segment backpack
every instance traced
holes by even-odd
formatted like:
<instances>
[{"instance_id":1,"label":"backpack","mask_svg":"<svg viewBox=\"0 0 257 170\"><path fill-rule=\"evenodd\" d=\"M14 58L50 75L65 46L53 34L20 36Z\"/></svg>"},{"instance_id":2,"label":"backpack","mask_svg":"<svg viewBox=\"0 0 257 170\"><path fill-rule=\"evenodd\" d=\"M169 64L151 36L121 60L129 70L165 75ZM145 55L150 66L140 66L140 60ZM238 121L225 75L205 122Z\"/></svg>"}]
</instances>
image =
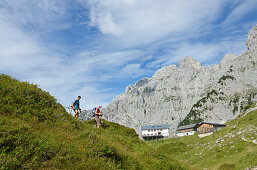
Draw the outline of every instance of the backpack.
<instances>
[{"instance_id":1,"label":"backpack","mask_svg":"<svg viewBox=\"0 0 257 170\"><path fill-rule=\"evenodd\" d=\"M92 116L95 117L95 112L96 108L93 108L92 111Z\"/></svg>"}]
</instances>

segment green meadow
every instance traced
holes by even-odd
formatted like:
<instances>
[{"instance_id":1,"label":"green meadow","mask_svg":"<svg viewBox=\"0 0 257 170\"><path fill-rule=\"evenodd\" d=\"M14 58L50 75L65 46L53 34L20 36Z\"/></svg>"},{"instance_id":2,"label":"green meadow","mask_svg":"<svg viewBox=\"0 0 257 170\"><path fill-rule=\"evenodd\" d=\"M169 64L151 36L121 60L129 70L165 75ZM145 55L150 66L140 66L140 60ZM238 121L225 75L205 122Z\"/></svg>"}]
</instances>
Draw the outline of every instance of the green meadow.
<instances>
[{"instance_id":1,"label":"green meadow","mask_svg":"<svg viewBox=\"0 0 257 170\"><path fill-rule=\"evenodd\" d=\"M200 138L196 135L179 138L174 138L146 142L140 139L134 130L121 125L103 120L103 128L94 128L95 120L82 122L77 120L64 109L49 93L42 90L36 85L30 84L26 82L21 82L6 75L1 74L0 77L0 165L1 169L205 169L241 169L257 167L257 148L256 144L257 124L257 109L244 116L244 112L236 119L229 122L226 127L210 136L204 138Z\"/></svg>"},{"instance_id":2,"label":"green meadow","mask_svg":"<svg viewBox=\"0 0 257 170\"><path fill-rule=\"evenodd\" d=\"M56 99L40 89L36 85L32 85L26 82L20 82L6 75L0 75L0 165L1 169L15 169L19 168L38 169L115 169L188 169L185 165L166 154L160 153L156 150L140 139L134 130L114 123L108 122L104 120L102 129L94 128L95 121L82 122L77 120L65 111L63 107L55 101Z\"/></svg>"},{"instance_id":3,"label":"green meadow","mask_svg":"<svg viewBox=\"0 0 257 170\"><path fill-rule=\"evenodd\" d=\"M257 168L257 110L253 110L244 116L244 112L235 119L227 123L226 122L227 126L223 129L208 136L203 138L199 138L196 133L195 135L178 138L172 138L165 140L157 141L153 141L149 142L150 146L155 148L161 153L165 153L181 161L186 165L193 169L236 169ZM252 107L256 106L255 103Z\"/></svg>"}]
</instances>

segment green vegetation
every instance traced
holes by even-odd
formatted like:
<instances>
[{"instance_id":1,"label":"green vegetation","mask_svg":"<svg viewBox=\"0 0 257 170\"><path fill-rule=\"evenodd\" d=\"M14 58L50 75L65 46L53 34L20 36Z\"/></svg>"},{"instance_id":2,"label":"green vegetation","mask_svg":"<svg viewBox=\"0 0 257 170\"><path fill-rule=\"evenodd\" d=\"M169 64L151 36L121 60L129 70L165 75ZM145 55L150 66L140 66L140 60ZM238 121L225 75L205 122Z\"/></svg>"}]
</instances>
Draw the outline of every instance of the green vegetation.
<instances>
[{"instance_id":1,"label":"green vegetation","mask_svg":"<svg viewBox=\"0 0 257 170\"><path fill-rule=\"evenodd\" d=\"M240 97L240 94L236 93L234 96L234 98L230 101L229 105L233 104L233 111L232 111L234 115L238 110L239 109L238 105Z\"/></svg>"},{"instance_id":2,"label":"green vegetation","mask_svg":"<svg viewBox=\"0 0 257 170\"><path fill-rule=\"evenodd\" d=\"M257 131L257 110L249 112L245 117L243 112L239 117L227 123L227 126L223 129L209 136L203 138L199 138L196 134L192 136L188 136L179 138L173 138L165 140L159 141L150 141L149 145L155 148L161 153L165 153L182 161L186 164L193 169L205 169L203 168L212 169L243 169L257 167L257 149L256 145ZM251 108L255 106L252 105Z\"/></svg>"},{"instance_id":3,"label":"green vegetation","mask_svg":"<svg viewBox=\"0 0 257 170\"><path fill-rule=\"evenodd\" d=\"M201 112L197 110L194 110L194 108L192 108L189 113L185 118L184 120L180 122L179 126L187 125L197 123L199 123L203 121L202 117L201 119L200 116Z\"/></svg>"},{"instance_id":4,"label":"green vegetation","mask_svg":"<svg viewBox=\"0 0 257 170\"><path fill-rule=\"evenodd\" d=\"M214 99L211 97L215 95L216 97L218 94L219 93L215 90L211 90L213 91L208 92L206 96L207 97L204 97L195 104L192 107L189 113L182 122L180 122L179 126L187 125L190 124L199 123L203 121L202 117L201 119L200 117L201 113L207 110L211 110L213 108L209 108L207 107L201 108L207 101L208 100L212 100L210 101L214 102Z\"/></svg>"},{"instance_id":5,"label":"green vegetation","mask_svg":"<svg viewBox=\"0 0 257 170\"><path fill-rule=\"evenodd\" d=\"M0 169L205 169L241 169L257 167L257 149L256 145L257 127L257 110L252 111L245 115L246 110L236 119L229 122L226 127L210 136L204 138L200 138L196 135L179 138L174 138L163 140L145 142L139 139L134 130L111 122L104 121L103 127L99 129L94 128L95 120L83 122L77 120L65 111L65 110L60 104L56 103L56 99L40 89L35 85L15 80L8 76L4 75L0 75ZM248 108L257 107L255 104Z\"/></svg>"},{"instance_id":6,"label":"green vegetation","mask_svg":"<svg viewBox=\"0 0 257 170\"><path fill-rule=\"evenodd\" d=\"M144 141L140 140L134 130L117 124L104 121L102 129L94 128L95 120L84 122L79 121L65 111L65 110L60 104L56 103L56 99L40 89L35 85L24 82L20 82L5 75L0 75L0 168L3 169L81 169L186 169L186 167L171 156L165 153L160 153L154 148L149 146Z\"/></svg>"},{"instance_id":7,"label":"green vegetation","mask_svg":"<svg viewBox=\"0 0 257 170\"><path fill-rule=\"evenodd\" d=\"M230 73L234 71L233 69L233 65L232 65L228 68L230 69L226 72Z\"/></svg>"},{"instance_id":8,"label":"green vegetation","mask_svg":"<svg viewBox=\"0 0 257 170\"><path fill-rule=\"evenodd\" d=\"M56 99L54 97L50 96L48 92L45 92L38 88L37 89L37 85L32 85L26 82L20 82L17 80L15 80L10 77L6 75L0 75L0 115L13 115L16 117L22 118L26 120L36 120L42 122L52 123L61 116L66 116L62 114L64 111L63 107L60 104L56 103Z\"/></svg>"},{"instance_id":9,"label":"green vegetation","mask_svg":"<svg viewBox=\"0 0 257 170\"><path fill-rule=\"evenodd\" d=\"M187 125L191 124L198 123L202 122L203 120L201 117L200 119L201 111L198 110L199 107L202 107L202 104L201 104L204 99L206 99L206 97L204 98L196 103L197 104L194 104L189 113L185 118L184 120L180 122L179 126Z\"/></svg>"},{"instance_id":10,"label":"green vegetation","mask_svg":"<svg viewBox=\"0 0 257 170\"><path fill-rule=\"evenodd\" d=\"M238 94L237 92L230 101L229 103L230 107L232 105L233 107L233 111L232 109L233 114L234 114L239 111L242 112L248 109L253 103L253 99L256 94L256 92L254 91L249 91L249 93L248 91L246 95L245 93L245 97L240 96L239 92ZM240 102L240 98L242 99Z\"/></svg>"},{"instance_id":11,"label":"green vegetation","mask_svg":"<svg viewBox=\"0 0 257 170\"><path fill-rule=\"evenodd\" d=\"M147 95L154 91L155 89L150 88L152 87L145 87L143 91L143 95Z\"/></svg>"},{"instance_id":12,"label":"green vegetation","mask_svg":"<svg viewBox=\"0 0 257 170\"><path fill-rule=\"evenodd\" d=\"M171 95L169 96L165 96L164 101L165 102L170 102L172 99L172 101L177 100L181 100L181 98Z\"/></svg>"},{"instance_id":13,"label":"green vegetation","mask_svg":"<svg viewBox=\"0 0 257 170\"><path fill-rule=\"evenodd\" d=\"M216 90L212 90L212 91L207 93L207 98L209 98L213 95L216 95L217 97L218 93Z\"/></svg>"},{"instance_id":14,"label":"green vegetation","mask_svg":"<svg viewBox=\"0 0 257 170\"><path fill-rule=\"evenodd\" d=\"M247 105L250 106L253 104L252 98L255 98L250 96L255 96L257 94L253 93L255 94L249 94L247 98Z\"/></svg>"},{"instance_id":15,"label":"green vegetation","mask_svg":"<svg viewBox=\"0 0 257 170\"><path fill-rule=\"evenodd\" d=\"M234 80L235 78L235 77L227 75L223 75L219 80L218 83L223 85L224 81L226 81L228 79Z\"/></svg>"}]
</instances>

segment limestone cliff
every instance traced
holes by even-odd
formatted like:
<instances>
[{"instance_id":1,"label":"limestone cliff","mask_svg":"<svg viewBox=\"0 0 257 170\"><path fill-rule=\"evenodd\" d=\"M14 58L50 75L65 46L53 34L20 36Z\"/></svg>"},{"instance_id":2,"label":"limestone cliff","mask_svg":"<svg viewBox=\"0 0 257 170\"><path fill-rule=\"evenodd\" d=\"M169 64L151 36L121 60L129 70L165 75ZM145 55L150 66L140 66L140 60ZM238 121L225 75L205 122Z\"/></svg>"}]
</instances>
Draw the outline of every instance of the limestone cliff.
<instances>
[{"instance_id":1,"label":"limestone cliff","mask_svg":"<svg viewBox=\"0 0 257 170\"><path fill-rule=\"evenodd\" d=\"M154 74L152 78L145 78L126 88L125 93L118 96L105 108L105 119L133 128L139 133L142 125L151 125L170 124L170 133L174 134L178 126L201 121L220 122L225 122L236 117L245 107L257 99L257 25L249 32L247 44L247 51L238 56L231 54L227 54L220 63L212 66L204 67L197 61L191 57L186 57L180 61L178 65L171 65L160 69Z\"/></svg>"}]
</instances>

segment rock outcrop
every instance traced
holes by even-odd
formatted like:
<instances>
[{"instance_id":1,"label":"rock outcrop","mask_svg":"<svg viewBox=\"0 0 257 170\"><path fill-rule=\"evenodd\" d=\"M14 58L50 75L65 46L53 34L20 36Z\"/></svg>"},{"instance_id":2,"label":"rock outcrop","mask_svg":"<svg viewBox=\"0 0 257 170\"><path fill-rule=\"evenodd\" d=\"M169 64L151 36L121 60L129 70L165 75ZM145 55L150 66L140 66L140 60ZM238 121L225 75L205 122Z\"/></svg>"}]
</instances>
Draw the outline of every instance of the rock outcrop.
<instances>
[{"instance_id":1,"label":"rock outcrop","mask_svg":"<svg viewBox=\"0 0 257 170\"><path fill-rule=\"evenodd\" d=\"M203 67L200 63L191 57L186 57L180 61L178 65L171 65L160 69L154 74L152 78L145 78L126 88L125 93L115 98L104 111L105 113L105 119L133 128L140 134L140 129L142 125L152 125L169 124L171 134L174 134L178 126L202 121L219 122L225 122L236 117L246 106L257 100L257 25L249 32L247 46L248 50L239 56L228 54L224 57L220 63L212 66Z\"/></svg>"}]
</instances>

